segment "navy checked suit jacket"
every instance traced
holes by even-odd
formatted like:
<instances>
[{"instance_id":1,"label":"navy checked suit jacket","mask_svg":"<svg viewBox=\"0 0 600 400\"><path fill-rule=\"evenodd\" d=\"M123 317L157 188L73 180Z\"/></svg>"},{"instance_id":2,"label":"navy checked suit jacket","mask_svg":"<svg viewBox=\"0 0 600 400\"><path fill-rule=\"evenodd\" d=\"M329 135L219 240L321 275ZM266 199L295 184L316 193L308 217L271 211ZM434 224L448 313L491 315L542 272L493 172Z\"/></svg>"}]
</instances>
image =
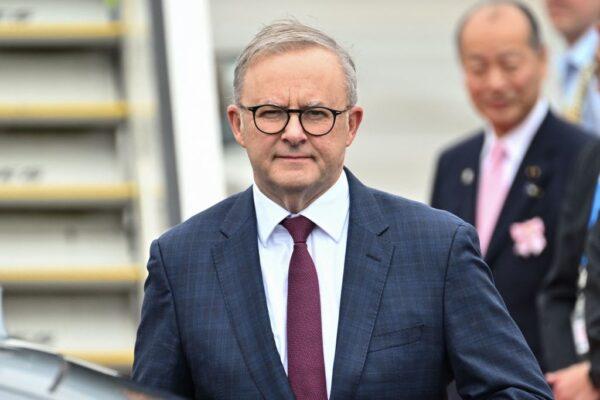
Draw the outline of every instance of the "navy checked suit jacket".
<instances>
[{"instance_id":1,"label":"navy checked suit jacket","mask_svg":"<svg viewBox=\"0 0 600 400\"><path fill-rule=\"evenodd\" d=\"M517 172L502 209L492 236L485 259L492 271L496 285L510 312L540 363L544 368L538 312L536 305L537 297L544 278L552 263L557 222L570 171L582 147L593 138L580 129L557 118L549 111L534 137ZM433 207L448 211L474 225L481 149L485 138L482 131L444 151L438 161L431 202ZM538 216L544 221L547 246L539 256L522 257L515 254L509 231L512 223L525 221Z\"/></svg>"},{"instance_id":2,"label":"navy checked suit jacket","mask_svg":"<svg viewBox=\"0 0 600 400\"><path fill-rule=\"evenodd\" d=\"M350 192L350 218L336 350L330 399L444 399L447 383L455 376L462 395L474 399L550 399L551 395L536 361L494 287L489 270L480 257L476 235L472 227L448 213L365 187L347 170ZM133 376L136 381L198 399L294 399L274 341L269 319L259 260L256 219L252 191L248 190L229 198L172 229L152 244L141 319L136 343Z\"/></svg>"}]
</instances>

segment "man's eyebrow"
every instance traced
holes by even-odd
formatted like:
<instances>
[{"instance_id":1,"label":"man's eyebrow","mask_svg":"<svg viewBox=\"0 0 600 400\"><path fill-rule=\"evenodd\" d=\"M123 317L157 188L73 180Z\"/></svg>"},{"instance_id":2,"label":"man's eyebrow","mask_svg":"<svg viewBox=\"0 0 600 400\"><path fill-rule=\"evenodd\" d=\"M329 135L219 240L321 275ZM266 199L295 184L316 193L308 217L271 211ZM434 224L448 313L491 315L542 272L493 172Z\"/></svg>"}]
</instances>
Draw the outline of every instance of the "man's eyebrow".
<instances>
[{"instance_id":1,"label":"man's eyebrow","mask_svg":"<svg viewBox=\"0 0 600 400\"><path fill-rule=\"evenodd\" d=\"M313 101L306 102L304 106L307 107L326 106L324 105L326 104L321 101L317 100L313 100Z\"/></svg>"},{"instance_id":2,"label":"man's eyebrow","mask_svg":"<svg viewBox=\"0 0 600 400\"><path fill-rule=\"evenodd\" d=\"M483 62L484 61L484 57L480 55L475 54L472 54L464 56L465 61L479 62Z\"/></svg>"},{"instance_id":3,"label":"man's eyebrow","mask_svg":"<svg viewBox=\"0 0 600 400\"><path fill-rule=\"evenodd\" d=\"M289 108L289 103L285 102L286 103L272 99L266 99L264 100L259 102L256 104L267 105L272 105L277 106L283 108ZM312 100L305 103L302 103L300 108L319 107L325 107L326 105L325 103L319 100Z\"/></svg>"},{"instance_id":4,"label":"man's eyebrow","mask_svg":"<svg viewBox=\"0 0 600 400\"><path fill-rule=\"evenodd\" d=\"M280 107L285 108L289 105L286 103L271 99L266 99L264 100L259 102L256 104L267 105L272 105Z\"/></svg>"},{"instance_id":5,"label":"man's eyebrow","mask_svg":"<svg viewBox=\"0 0 600 400\"><path fill-rule=\"evenodd\" d=\"M515 50L509 50L504 52L499 55L500 58L515 57L523 57L523 53Z\"/></svg>"}]
</instances>

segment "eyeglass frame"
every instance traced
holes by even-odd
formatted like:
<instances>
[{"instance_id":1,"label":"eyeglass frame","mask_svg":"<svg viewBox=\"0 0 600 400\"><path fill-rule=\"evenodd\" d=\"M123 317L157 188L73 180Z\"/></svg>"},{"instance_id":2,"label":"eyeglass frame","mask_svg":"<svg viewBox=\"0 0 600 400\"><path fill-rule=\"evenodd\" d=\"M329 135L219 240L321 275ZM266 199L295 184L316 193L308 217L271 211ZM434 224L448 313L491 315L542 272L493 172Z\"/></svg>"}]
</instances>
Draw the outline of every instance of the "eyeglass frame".
<instances>
[{"instance_id":1,"label":"eyeglass frame","mask_svg":"<svg viewBox=\"0 0 600 400\"><path fill-rule=\"evenodd\" d=\"M291 109L272 104L261 104L253 106L245 106L241 104L237 104L241 108L250 111L253 115L253 121L256 128L265 135L276 135L282 133L286 128L291 118L291 113L295 113L298 114L298 120L304 132L311 136L317 137L324 136L330 133L333 129L337 120L337 116L352 109L352 105L343 110L338 110L323 106L313 106L302 109ZM272 133L266 132L259 128L256 119L256 112L260 107L264 107L267 106L274 107L286 112L287 116L287 120L281 130ZM330 111L333 115L333 121L331 127L327 132L320 134L315 134L307 131L302 122L302 114L307 111L318 108Z\"/></svg>"}]
</instances>

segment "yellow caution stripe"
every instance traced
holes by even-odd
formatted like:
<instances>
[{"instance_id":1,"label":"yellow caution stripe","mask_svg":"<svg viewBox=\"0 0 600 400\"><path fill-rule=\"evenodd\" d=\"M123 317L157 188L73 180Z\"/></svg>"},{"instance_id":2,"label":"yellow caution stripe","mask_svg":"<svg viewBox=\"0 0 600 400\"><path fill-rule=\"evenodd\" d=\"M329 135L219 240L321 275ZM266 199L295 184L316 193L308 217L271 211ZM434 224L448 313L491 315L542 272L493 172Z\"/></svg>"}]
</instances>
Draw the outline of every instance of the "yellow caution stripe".
<instances>
[{"instance_id":1,"label":"yellow caution stripe","mask_svg":"<svg viewBox=\"0 0 600 400\"><path fill-rule=\"evenodd\" d=\"M134 355L133 349L57 349L57 352L66 356L75 358L101 365L109 367L131 367L133 363Z\"/></svg>"},{"instance_id":2,"label":"yellow caution stripe","mask_svg":"<svg viewBox=\"0 0 600 400\"><path fill-rule=\"evenodd\" d=\"M52 103L36 104L32 103L18 104L14 104L0 103L0 120L13 119L56 119L60 120L67 119L74 119L78 120L87 119L122 119L126 117L128 113L128 108L125 102L80 102L76 103Z\"/></svg>"},{"instance_id":3,"label":"yellow caution stripe","mask_svg":"<svg viewBox=\"0 0 600 400\"><path fill-rule=\"evenodd\" d=\"M0 23L0 40L5 39L20 39L29 40L36 39L41 41L45 41L61 39L115 39L123 35L124 29L123 24L118 22L88 23L46 23L8 22L6 23Z\"/></svg>"},{"instance_id":4,"label":"yellow caution stripe","mask_svg":"<svg viewBox=\"0 0 600 400\"><path fill-rule=\"evenodd\" d=\"M112 265L110 266L82 266L58 267L50 266L30 266L0 267L0 283L9 284L30 283L136 283L143 279L142 267L138 265Z\"/></svg>"},{"instance_id":5,"label":"yellow caution stripe","mask_svg":"<svg viewBox=\"0 0 600 400\"><path fill-rule=\"evenodd\" d=\"M22 185L14 184L10 184L0 185L0 203L8 201L13 202L36 202L59 201L120 201L129 200L137 196L137 188L135 184L131 183L121 183L117 184L90 184L86 185L70 184L51 185L45 184L26 184Z\"/></svg>"}]
</instances>

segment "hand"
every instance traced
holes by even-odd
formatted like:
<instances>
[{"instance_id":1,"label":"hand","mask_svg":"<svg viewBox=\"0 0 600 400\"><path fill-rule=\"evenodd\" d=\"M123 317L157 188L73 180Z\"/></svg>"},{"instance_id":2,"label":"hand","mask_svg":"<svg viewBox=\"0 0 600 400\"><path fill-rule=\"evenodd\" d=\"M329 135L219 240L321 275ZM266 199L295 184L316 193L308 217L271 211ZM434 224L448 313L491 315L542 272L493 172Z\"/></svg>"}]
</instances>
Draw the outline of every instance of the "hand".
<instances>
[{"instance_id":1,"label":"hand","mask_svg":"<svg viewBox=\"0 0 600 400\"><path fill-rule=\"evenodd\" d=\"M600 400L600 391L594 388L589 378L590 362L581 362L564 369L554 372L546 374L546 379L551 386L556 400Z\"/></svg>"}]
</instances>

